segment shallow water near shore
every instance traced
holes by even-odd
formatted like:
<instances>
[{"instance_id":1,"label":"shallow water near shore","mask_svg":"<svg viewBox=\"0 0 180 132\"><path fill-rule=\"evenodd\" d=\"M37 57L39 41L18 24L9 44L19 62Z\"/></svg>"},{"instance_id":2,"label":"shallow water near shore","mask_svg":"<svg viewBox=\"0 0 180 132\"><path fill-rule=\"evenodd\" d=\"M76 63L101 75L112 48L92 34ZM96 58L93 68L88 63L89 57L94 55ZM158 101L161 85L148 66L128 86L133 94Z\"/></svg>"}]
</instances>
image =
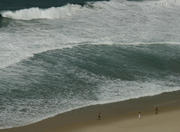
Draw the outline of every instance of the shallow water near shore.
<instances>
[{"instance_id":1,"label":"shallow water near shore","mask_svg":"<svg viewBox=\"0 0 180 132\"><path fill-rule=\"evenodd\" d=\"M46 6L37 3L27 7L17 2L17 6L0 6L0 42L1 40L0 49L0 128L5 128L25 125L71 110L81 107L97 104L101 104L160 94L160 93L180 90L180 33L179 16L180 6L177 1L169 0L139 1L113 0L111 1L77 1L77 3L62 3L57 6L52 5Z\"/></svg>"}]
</instances>

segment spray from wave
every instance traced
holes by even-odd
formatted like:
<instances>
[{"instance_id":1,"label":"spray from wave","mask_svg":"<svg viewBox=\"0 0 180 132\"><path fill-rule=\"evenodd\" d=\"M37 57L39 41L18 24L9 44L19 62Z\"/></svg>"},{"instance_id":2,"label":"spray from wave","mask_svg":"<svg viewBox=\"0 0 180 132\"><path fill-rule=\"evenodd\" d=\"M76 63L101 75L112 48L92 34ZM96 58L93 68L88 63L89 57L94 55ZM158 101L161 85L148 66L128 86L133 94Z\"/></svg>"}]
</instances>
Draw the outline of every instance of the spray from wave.
<instances>
[{"instance_id":1,"label":"spray from wave","mask_svg":"<svg viewBox=\"0 0 180 132\"><path fill-rule=\"evenodd\" d=\"M180 28L179 24L180 20L179 15L180 10L179 5L179 0L116 0L95 2L91 5L78 5L77 0L71 0L77 2L72 4L62 4L52 3L42 7L42 4L34 3L38 6L32 5L26 7L24 1L22 6L16 3L18 7L15 9L2 7L1 3L6 3L1 0L0 5L1 14L0 21L0 83L0 128L19 126L37 121L70 110L84 106L100 103L105 103L158 94L164 92L174 91L180 89L180 60L180 48L179 44L180 40ZM54 0L44 0L43 2L52 1Z\"/></svg>"},{"instance_id":2,"label":"spray from wave","mask_svg":"<svg viewBox=\"0 0 180 132\"><path fill-rule=\"evenodd\" d=\"M42 19L58 19L63 18L74 15L77 12L81 10L82 6L80 5L68 4L68 5L61 7L53 7L46 9L41 9L37 7L35 8L24 9L15 11L5 11L1 13L1 16L7 18L19 20L25 20Z\"/></svg>"},{"instance_id":3,"label":"spray from wave","mask_svg":"<svg viewBox=\"0 0 180 132\"><path fill-rule=\"evenodd\" d=\"M64 6L58 7L51 7L46 9L42 9L38 7L33 7L25 9L21 9L14 11L9 10L0 12L0 17L8 18L18 20L25 20L42 19L58 19L72 16L72 15L76 14L83 9L87 7L93 7L94 5L94 3L87 2L85 5L77 4L68 4ZM171 7L178 6L180 5L180 1L174 0L161 0L159 1L155 1L154 3L155 5L159 5L161 7ZM130 2L135 1L137 0L128 0ZM97 1L96 4L98 3Z\"/></svg>"}]
</instances>

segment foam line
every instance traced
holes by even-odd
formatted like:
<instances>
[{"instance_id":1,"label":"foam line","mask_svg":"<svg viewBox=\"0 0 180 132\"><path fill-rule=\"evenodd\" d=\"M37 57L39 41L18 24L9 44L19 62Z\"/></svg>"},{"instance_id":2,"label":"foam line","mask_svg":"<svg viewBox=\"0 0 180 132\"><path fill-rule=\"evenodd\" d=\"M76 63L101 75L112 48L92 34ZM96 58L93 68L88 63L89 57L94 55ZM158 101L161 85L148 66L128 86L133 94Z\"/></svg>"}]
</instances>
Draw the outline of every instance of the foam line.
<instances>
[{"instance_id":1,"label":"foam line","mask_svg":"<svg viewBox=\"0 0 180 132\"><path fill-rule=\"evenodd\" d=\"M61 7L52 7L47 9L33 8L25 9L14 11L3 11L1 14L2 17L13 19L21 20L25 20L42 19L55 19L64 18L70 16L74 14L78 11L81 10L82 7L79 5L68 4L68 5Z\"/></svg>"}]
</instances>

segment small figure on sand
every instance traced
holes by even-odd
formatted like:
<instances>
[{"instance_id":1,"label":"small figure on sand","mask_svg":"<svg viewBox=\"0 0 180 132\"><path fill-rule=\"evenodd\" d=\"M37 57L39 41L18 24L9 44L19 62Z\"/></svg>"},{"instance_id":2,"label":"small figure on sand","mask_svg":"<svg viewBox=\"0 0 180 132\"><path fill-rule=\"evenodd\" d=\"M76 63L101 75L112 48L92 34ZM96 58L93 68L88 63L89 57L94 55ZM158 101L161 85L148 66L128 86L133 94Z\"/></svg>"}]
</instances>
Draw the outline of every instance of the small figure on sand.
<instances>
[{"instance_id":1,"label":"small figure on sand","mask_svg":"<svg viewBox=\"0 0 180 132\"><path fill-rule=\"evenodd\" d=\"M99 112L98 115L98 120L101 120L102 116L101 112Z\"/></svg>"},{"instance_id":2,"label":"small figure on sand","mask_svg":"<svg viewBox=\"0 0 180 132\"><path fill-rule=\"evenodd\" d=\"M138 112L138 119L141 119L141 112Z\"/></svg>"},{"instance_id":3,"label":"small figure on sand","mask_svg":"<svg viewBox=\"0 0 180 132\"><path fill-rule=\"evenodd\" d=\"M158 106L155 106L155 114L157 115L159 112L159 110Z\"/></svg>"}]
</instances>

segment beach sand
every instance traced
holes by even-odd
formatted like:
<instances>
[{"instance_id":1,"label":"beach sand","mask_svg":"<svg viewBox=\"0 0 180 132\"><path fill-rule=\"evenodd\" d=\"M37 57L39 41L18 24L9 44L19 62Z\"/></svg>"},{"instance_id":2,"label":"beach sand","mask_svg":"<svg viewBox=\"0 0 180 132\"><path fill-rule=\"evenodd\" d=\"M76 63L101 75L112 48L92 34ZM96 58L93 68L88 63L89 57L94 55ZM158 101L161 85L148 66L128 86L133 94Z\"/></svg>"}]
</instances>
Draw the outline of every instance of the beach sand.
<instances>
[{"instance_id":1,"label":"beach sand","mask_svg":"<svg viewBox=\"0 0 180 132\"><path fill-rule=\"evenodd\" d=\"M170 92L172 93L167 93L155 96L129 100L120 102L101 105L96 105L83 108L67 112L45 120L26 126L1 130L0 132L112 132L153 132L180 132L180 92ZM158 106L158 114L155 114L155 106ZM141 119L138 118L138 112L141 112ZM99 111L101 114L101 119L98 119L98 115Z\"/></svg>"}]
</instances>

